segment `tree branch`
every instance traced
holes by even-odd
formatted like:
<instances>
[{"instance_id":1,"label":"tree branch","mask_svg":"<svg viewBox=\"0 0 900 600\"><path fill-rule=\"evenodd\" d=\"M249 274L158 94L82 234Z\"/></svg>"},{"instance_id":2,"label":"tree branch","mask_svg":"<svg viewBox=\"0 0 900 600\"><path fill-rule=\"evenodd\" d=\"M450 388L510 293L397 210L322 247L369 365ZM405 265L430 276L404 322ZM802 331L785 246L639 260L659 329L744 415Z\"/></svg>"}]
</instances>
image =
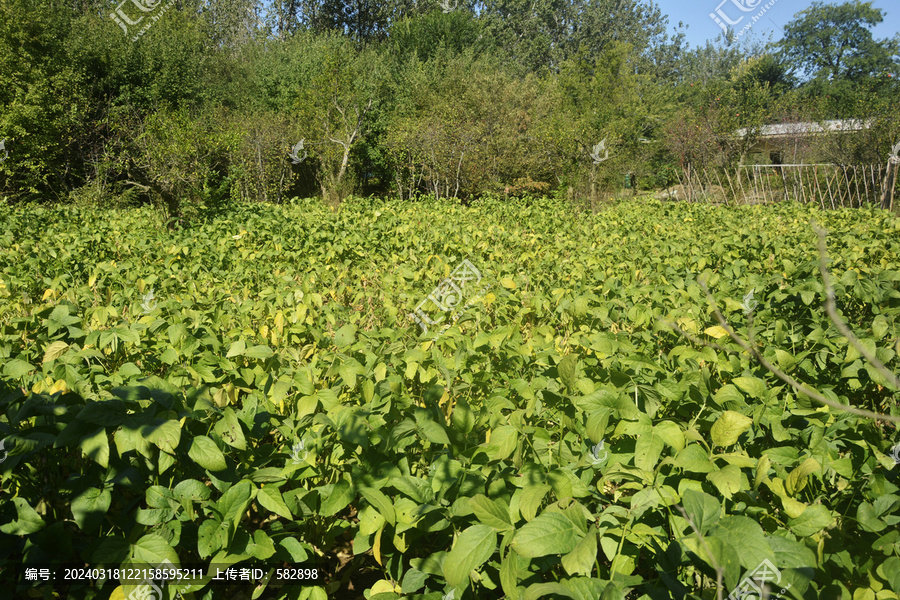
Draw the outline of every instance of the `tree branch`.
<instances>
[{"instance_id":1,"label":"tree branch","mask_svg":"<svg viewBox=\"0 0 900 600\"><path fill-rule=\"evenodd\" d=\"M750 345L736 334L720 311L714 298L707 287L706 282L702 280L698 282L703 288L709 302L720 325L739 346L749 353L766 369L788 384L798 392L826 406L870 419L896 423L900 422L900 417L878 413L839 403L825 397L816 391L807 387L783 372L767 361L761 354L754 345ZM730 353L734 353L734 351L712 343L701 340L685 332L674 323L661 321L684 337L695 343ZM828 315L835 321L836 315L832 316L833 312Z\"/></svg>"}]
</instances>

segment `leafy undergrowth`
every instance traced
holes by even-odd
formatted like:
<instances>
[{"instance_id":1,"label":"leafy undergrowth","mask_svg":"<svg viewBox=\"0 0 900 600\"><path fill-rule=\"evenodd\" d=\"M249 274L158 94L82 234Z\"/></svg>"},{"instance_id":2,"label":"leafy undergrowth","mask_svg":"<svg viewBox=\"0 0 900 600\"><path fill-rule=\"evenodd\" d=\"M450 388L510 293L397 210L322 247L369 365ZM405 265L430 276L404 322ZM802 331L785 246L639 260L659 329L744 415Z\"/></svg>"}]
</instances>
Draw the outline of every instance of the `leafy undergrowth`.
<instances>
[{"instance_id":1,"label":"leafy undergrowth","mask_svg":"<svg viewBox=\"0 0 900 600\"><path fill-rule=\"evenodd\" d=\"M771 363L836 401L898 416L897 395L825 317L813 219L826 228L840 314L886 365L897 373L900 220L869 210L823 212L797 205L735 209L643 201L621 204L595 215L576 214L554 200L470 205L352 200L335 213L309 200L283 206L247 205L180 231L165 231L150 211L101 212L62 208L0 209L0 429L6 456L0 466L0 582L21 597L126 598L140 587L133 580L51 585L23 581L22 564L74 563L95 568L123 567L133 563L317 568L323 574L317 585L254 584L163 586L168 598L511 598L714 598L747 588L768 560L773 598L895 599L900 588L900 503L894 458L895 427L822 407L795 393L721 333L699 282L704 280L733 328L746 339L750 333ZM465 258L480 271L482 293L458 303L449 329L422 330L409 315ZM719 349L682 339L663 320L717 345Z\"/></svg>"}]
</instances>

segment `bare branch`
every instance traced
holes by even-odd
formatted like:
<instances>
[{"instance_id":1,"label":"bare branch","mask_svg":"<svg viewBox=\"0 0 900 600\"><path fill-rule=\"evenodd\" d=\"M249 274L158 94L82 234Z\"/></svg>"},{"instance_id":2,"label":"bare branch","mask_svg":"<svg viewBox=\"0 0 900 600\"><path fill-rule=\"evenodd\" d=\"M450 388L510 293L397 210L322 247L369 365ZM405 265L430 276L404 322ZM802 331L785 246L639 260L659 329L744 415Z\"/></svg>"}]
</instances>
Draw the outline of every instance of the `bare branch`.
<instances>
[{"instance_id":1,"label":"bare branch","mask_svg":"<svg viewBox=\"0 0 900 600\"><path fill-rule=\"evenodd\" d=\"M878 413L835 402L800 383L767 361L755 347L750 345L736 334L720 311L705 282L699 281L705 292L708 300L713 307L715 316L722 327L739 346L749 353L765 368L799 392L822 404L826 405L832 408L874 420L893 422L900 422L900 417ZM663 321L666 325L672 328L678 333L696 343L732 353L734 351L699 339L686 333L673 323Z\"/></svg>"},{"instance_id":2,"label":"bare branch","mask_svg":"<svg viewBox=\"0 0 900 600\"><path fill-rule=\"evenodd\" d=\"M826 294L826 311L831 320L844 337L846 337L853 347L873 366L879 371L894 388L900 390L900 380L892 373L887 368L875 355L868 351L840 317L836 313L835 293L830 281L827 265L826 231L814 224L814 228L818 235L819 261L819 268L822 276Z\"/></svg>"}]
</instances>

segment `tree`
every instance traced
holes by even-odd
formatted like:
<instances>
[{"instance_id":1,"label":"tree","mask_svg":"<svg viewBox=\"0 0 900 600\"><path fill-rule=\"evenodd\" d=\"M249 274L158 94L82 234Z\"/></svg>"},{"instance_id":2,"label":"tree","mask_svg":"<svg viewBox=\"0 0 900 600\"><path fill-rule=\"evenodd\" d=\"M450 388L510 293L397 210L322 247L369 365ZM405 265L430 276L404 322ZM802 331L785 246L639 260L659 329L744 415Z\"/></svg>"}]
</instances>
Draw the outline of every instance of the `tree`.
<instances>
[{"instance_id":1,"label":"tree","mask_svg":"<svg viewBox=\"0 0 900 600\"><path fill-rule=\"evenodd\" d=\"M628 43L636 49L638 54L647 58L643 68L652 68L650 57L663 58L665 54L657 51L668 43L666 29L667 19L655 4L636 0L490 0L485 2L480 15L485 21L485 35L496 42L515 62L528 70L547 68L556 71L565 60L580 53L590 60L596 60L612 42Z\"/></svg>"},{"instance_id":2,"label":"tree","mask_svg":"<svg viewBox=\"0 0 900 600\"><path fill-rule=\"evenodd\" d=\"M324 198L336 203L353 190L351 162L354 150L362 140L370 121L370 111L378 108L376 102L379 98L379 88L385 76L380 66L382 62L374 48L358 49L353 42L339 34L328 34L314 39L312 46L303 48L306 71L296 103L299 122L303 124L302 134L313 159L319 162L320 187Z\"/></svg>"},{"instance_id":3,"label":"tree","mask_svg":"<svg viewBox=\"0 0 900 600\"><path fill-rule=\"evenodd\" d=\"M875 40L869 29L883 21L883 10L872 7L872 2L855 1L837 5L827 5L821 2L813 2L809 8L797 14L795 19L786 25L784 38L777 44L787 62L797 65L809 77L834 81L845 79L856 80L894 69L899 65L894 58L900 50L900 35L892 39Z\"/></svg>"}]
</instances>

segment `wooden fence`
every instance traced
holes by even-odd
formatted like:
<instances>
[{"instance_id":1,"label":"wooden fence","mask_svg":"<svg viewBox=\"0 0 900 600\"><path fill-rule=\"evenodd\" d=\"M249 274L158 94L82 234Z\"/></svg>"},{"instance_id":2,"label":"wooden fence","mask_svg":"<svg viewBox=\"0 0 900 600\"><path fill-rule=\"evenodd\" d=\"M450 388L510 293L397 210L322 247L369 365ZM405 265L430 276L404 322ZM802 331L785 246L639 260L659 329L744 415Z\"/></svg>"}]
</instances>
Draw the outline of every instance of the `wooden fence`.
<instances>
[{"instance_id":1,"label":"wooden fence","mask_svg":"<svg viewBox=\"0 0 900 600\"><path fill-rule=\"evenodd\" d=\"M831 164L771 165L743 165L732 171L711 168L699 170L689 166L681 172L681 184L661 195L667 198L699 202L733 204L767 204L782 201L797 201L805 203L817 203L823 208L874 206L892 209L896 185L898 165L892 161L885 165L835 165Z\"/></svg>"}]
</instances>

